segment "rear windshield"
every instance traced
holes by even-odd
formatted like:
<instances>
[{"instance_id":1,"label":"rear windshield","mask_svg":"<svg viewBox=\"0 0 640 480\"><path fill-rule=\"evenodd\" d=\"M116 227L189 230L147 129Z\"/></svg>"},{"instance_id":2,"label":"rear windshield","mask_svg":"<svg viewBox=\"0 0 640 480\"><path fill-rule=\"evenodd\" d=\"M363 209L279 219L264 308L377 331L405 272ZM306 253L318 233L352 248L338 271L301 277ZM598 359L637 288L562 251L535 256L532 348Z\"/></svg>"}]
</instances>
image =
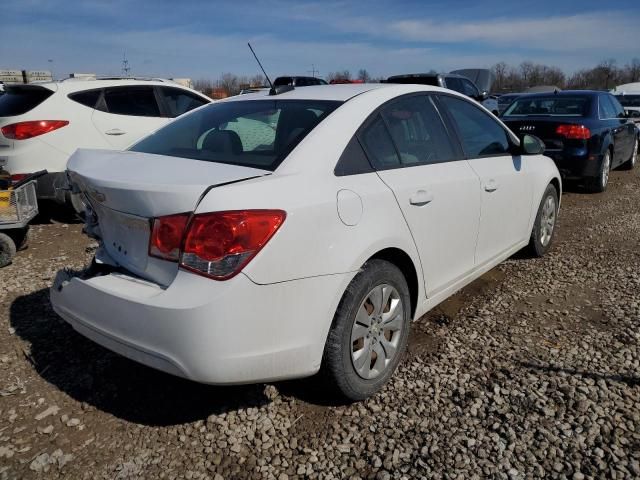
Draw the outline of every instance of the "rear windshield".
<instances>
[{"instance_id":1,"label":"rear windshield","mask_svg":"<svg viewBox=\"0 0 640 480\"><path fill-rule=\"evenodd\" d=\"M640 94L636 95L616 95L617 100L618 100L623 107L640 107Z\"/></svg>"},{"instance_id":2,"label":"rear windshield","mask_svg":"<svg viewBox=\"0 0 640 480\"><path fill-rule=\"evenodd\" d=\"M5 117L21 115L33 109L53 94L53 91L42 87L6 87L6 93L0 96L0 117Z\"/></svg>"},{"instance_id":3,"label":"rear windshield","mask_svg":"<svg viewBox=\"0 0 640 480\"><path fill-rule=\"evenodd\" d=\"M328 115L343 102L332 101L289 100L258 100L254 101L236 101L213 104L178 119L132 146L129 150L140 152L258 168L273 171L300 141Z\"/></svg>"},{"instance_id":4,"label":"rear windshield","mask_svg":"<svg viewBox=\"0 0 640 480\"><path fill-rule=\"evenodd\" d=\"M591 98L587 96L559 96L558 95L545 97L522 97L514 101L505 112L503 116L587 116L589 112L591 103Z\"/></svg>"}]
</instances>

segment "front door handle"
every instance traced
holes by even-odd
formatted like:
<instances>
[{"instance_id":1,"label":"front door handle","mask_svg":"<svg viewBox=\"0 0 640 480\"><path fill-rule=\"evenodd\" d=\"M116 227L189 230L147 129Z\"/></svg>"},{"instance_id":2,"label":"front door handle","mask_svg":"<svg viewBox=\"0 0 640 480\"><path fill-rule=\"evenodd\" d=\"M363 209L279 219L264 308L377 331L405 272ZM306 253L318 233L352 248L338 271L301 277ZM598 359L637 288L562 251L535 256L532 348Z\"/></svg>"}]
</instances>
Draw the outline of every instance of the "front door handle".
<instances>
[{"instance_id":1,"label":"front door handle","mask_svg":"<svg viewBox=\"0 0 640 480\"><path fill-rule=\"evenodd\" d=\"M105 134L113 136L118 136L126 134L126 132L117 128L115 128L105 132Z\"/></svg>"},{"instance_id":2,"label":"front door handle","mask_svg":"<svg viewBox=\"0 0 640 480\"><path fill-rule=\"evenodd\" d=\"M409 202L411 205L418 206L423 206L433 201L434 197L432 193L425 190L418 190L410 197Z\"/></svg>"},{"instance_id":3,"label":"front door handle","mask_svg":"<svg viewBox=\"0 0 640 480\"><path fill-rule=\"evenodd\" d=\"M499 184L493 179L491 179L484 184L484 189L485 191L490 193L494 192L499 188Z\"/></svg>"}]
</instances>

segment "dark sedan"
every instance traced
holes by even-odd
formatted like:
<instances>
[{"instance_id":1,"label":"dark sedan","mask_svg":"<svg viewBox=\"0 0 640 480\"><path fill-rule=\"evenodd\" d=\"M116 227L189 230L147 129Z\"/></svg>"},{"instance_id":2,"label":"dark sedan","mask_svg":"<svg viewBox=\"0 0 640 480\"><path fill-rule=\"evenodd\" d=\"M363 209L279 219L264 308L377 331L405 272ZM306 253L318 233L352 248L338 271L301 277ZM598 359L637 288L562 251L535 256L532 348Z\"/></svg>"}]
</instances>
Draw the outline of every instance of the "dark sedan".
<instances>
[{"instance_id":1,"label":"dark sedan","mask_svg":"<svg viewBox=\"0 0 640 480\"><path fill-rule=\"evenodd\" d=\"M601 192L606 189L611 169L619 167L630 169L634 167L637 159L639 136L638 129L615 97L607 92L587 91L564 91L554 93L532 94L518 98L509 106L502 116L502 120L517 134L532 134L542 139L545 144L545 154L555 161L563 177L568 180L582 180L592 192Z\"/></svg>"}]
</instances>

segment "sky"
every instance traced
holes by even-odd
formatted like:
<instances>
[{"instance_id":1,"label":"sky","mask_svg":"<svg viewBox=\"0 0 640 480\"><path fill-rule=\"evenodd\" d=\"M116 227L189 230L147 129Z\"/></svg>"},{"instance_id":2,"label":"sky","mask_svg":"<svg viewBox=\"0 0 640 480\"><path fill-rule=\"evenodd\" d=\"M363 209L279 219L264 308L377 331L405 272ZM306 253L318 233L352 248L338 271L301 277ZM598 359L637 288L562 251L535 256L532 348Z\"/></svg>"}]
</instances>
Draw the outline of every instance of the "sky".
<instances>
[{"instance_id":1,"label":"sky","mask_svg":"<svg viewBox=\"0 0 640 480\"><path fill-rule=\"evenodd\" d=\"M447 1L412 0L400 1L303 1L265 0L261 1L123 0L84 1L32 0L2 1L0 11L0 69L52 70L56 78L65 78L72 72L112 75L121 73L123 55L127 57L132 75L215 79L226 71L241 75L256 75L259 70L246 45L250 41L269 75L307 75L313 70L322 77L333 71L367 69L372 76L489 67L500 61L515 65L528 61L556 66L567 72L594 66L604 59L615 58L620 66L640 56L640 8L637 0L597 1L590 0L482 1L451 0Z\"/></svg>"}]
</instances>

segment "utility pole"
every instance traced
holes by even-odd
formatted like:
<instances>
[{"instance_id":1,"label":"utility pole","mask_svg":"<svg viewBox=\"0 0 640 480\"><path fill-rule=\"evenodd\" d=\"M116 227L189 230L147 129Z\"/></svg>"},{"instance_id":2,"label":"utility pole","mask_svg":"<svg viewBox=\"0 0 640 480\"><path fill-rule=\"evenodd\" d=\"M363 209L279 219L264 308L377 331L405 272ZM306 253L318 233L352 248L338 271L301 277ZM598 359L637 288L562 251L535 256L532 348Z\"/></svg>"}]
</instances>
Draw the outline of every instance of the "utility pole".
<instances>
[{"instance_id":1,"label":"utility pole","mask_svg":"<svg viewBox=\"0 0 640 480\"><path fill-rule=\"evenodd\" d=\"M317 77L315 76L320 73L316 68L315 70L315 66L316 65L312 64L312 70L306 72L311 73L311 74L313 77Z\"/></svg>"},{"instance_id":2,"label":"utility pole","mask_svg":"<svg viewBox=\"0 0 640 480\"><path fill-rule=\"evenodd\" d=\"M124 77L128 77L129 76L130 68L128 60L126 58L126 53L127 52L123 53L122 68L122 74Z\"/></svg>"}]
</instances>

